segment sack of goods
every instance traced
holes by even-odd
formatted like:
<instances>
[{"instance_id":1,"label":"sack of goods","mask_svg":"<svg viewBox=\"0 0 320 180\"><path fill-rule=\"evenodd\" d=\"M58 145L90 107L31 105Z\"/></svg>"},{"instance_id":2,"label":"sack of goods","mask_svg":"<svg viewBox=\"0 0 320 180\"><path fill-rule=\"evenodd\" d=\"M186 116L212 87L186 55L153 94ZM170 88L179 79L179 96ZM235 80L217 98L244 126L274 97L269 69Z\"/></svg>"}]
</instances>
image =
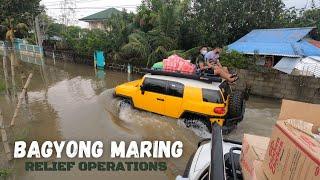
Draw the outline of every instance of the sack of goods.
<instances>
[{"instance_id":1,"label":"sack of goods","mask_svg":"<svg viewBox=\"0 0 320 180\"><path fill-rule=\"evenodd\" d=\"M158 62L154 64L153 65L151 68L153 70L163 70L163 62L161 61L162 62Z\"/></svg>"},{"instance_id":2,"label":"sack of goods","mask_svg":"<svg viewBox=\"0 0 320 180\"><path fill-rule=\"evenodd\" d=\"M279 118L274 127L270 138L244 134L240 163L244 180L279 180L283 179L298 180L320 180L320 123L319 118L320 110L320 106L311 104L286 100L283 100ZM306 109L306 112L297 113L296 108Z\"/></svg>"},{"instance_id":3,"label":"sack of goods","mask_svg":"<svg viewBox=\"0 0 320 180\"><path fill-rule=\"evenodd\" d=\"M172 55L165 59L163 61L163 69L164 71L175 72L183 73L187 74L191 74L195 73L197 67L188 60L186 60L181 57L177 55Z\"/></svg>"}]
</instances>

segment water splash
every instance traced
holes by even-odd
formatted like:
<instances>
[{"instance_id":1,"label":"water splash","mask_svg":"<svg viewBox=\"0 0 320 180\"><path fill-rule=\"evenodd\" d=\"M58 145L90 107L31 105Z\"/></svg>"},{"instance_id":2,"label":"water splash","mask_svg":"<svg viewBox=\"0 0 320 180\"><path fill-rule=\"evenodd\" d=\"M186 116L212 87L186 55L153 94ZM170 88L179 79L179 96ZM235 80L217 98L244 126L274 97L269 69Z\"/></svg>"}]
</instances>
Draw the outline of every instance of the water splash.
<instances>
[{"instance_id":1,"label":"water splash","mask_svg":"<svg viewBox=\"0 0 320 180\"><path fill-rule=\"evenodd\" d=\"M181 127L186 128L190 130L197 136L201 138L210 138L211 136L211 135L208 130L208 129L204 124L200 122L195 120L191 126L189 127L187 127L187 126L184 119L180 119L177 121L177 125Z\"/></svg>"}]
</instances>

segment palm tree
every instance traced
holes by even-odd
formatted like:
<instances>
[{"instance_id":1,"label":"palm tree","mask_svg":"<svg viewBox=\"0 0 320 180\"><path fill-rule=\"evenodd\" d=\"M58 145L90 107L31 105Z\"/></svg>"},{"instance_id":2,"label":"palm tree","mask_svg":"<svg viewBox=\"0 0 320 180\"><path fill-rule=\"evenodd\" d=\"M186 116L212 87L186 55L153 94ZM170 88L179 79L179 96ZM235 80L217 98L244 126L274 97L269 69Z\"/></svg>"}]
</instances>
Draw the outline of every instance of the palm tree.
<instances>
[{"instance_id":1,"label":"palm tree","mask_svg":"<svg viewBox=\"0 0 320 180\"><path fill-rule=\"evenodd\" d=\"M120 49L124 58L127 58L129 62L132 62L138 60L147 60L149 55L152 51L152 48L149 42L147 34L141 31L140 31L130 34L129 37L129 42L123 46Z\"/></svg>"}]
</instances>

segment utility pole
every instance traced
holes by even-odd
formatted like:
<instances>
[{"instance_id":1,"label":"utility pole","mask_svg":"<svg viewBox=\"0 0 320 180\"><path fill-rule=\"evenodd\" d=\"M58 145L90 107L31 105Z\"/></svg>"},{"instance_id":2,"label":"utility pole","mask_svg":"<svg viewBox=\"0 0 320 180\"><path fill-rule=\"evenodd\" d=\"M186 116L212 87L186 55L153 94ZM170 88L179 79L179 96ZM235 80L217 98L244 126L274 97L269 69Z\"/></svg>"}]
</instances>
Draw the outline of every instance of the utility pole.
<instances>
[{"instance_id":1,"label":"utility pole","mask_svg":"<svg viewBox=\"0 0 320 180\"><path fill-rule=\"evenodd\" d=\"M65 24L67 26L74 25L76 22L75 14L76 4L76 0L63 0L60 4L61 12L60 19L60 23Z\"/></svg>"},{"instance_id":2,"label":"utility pole","mask_svg":"<svg viewBox=\"0 0 320 180\"><path fill-rule=\"evenodd\" d=\"M42 42L43 42L40 30L39 20L39 16L36 16L35 19L35 27L37 39L38 43L37 41L38 46L42 47Z\"/></svg>"}]
</instances>

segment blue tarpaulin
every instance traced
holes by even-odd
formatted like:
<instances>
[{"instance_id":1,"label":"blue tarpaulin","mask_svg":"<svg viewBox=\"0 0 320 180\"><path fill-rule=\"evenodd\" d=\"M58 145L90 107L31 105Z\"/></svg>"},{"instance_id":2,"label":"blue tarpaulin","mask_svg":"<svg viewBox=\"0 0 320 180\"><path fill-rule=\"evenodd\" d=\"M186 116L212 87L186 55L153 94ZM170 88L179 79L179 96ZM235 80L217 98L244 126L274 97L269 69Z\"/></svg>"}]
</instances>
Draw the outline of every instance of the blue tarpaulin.
<instances>
[{"instance_id":1,"label":"blue tarpaulin","mask_svg":"<svg viewBox=\"0 0 320 180\"><path fill-rule=\"evenodd\" d=\"M235 42L229 45L228 48L230 50L234 50L246 54L252 54L269 55L291 57L319 56L320 56L320 49L307 41L308 35L314 28L312 27L307 27L303 28L294 28L272 29L261 29L253 30L249 33Z\"/></svg>"}]
</instances>

